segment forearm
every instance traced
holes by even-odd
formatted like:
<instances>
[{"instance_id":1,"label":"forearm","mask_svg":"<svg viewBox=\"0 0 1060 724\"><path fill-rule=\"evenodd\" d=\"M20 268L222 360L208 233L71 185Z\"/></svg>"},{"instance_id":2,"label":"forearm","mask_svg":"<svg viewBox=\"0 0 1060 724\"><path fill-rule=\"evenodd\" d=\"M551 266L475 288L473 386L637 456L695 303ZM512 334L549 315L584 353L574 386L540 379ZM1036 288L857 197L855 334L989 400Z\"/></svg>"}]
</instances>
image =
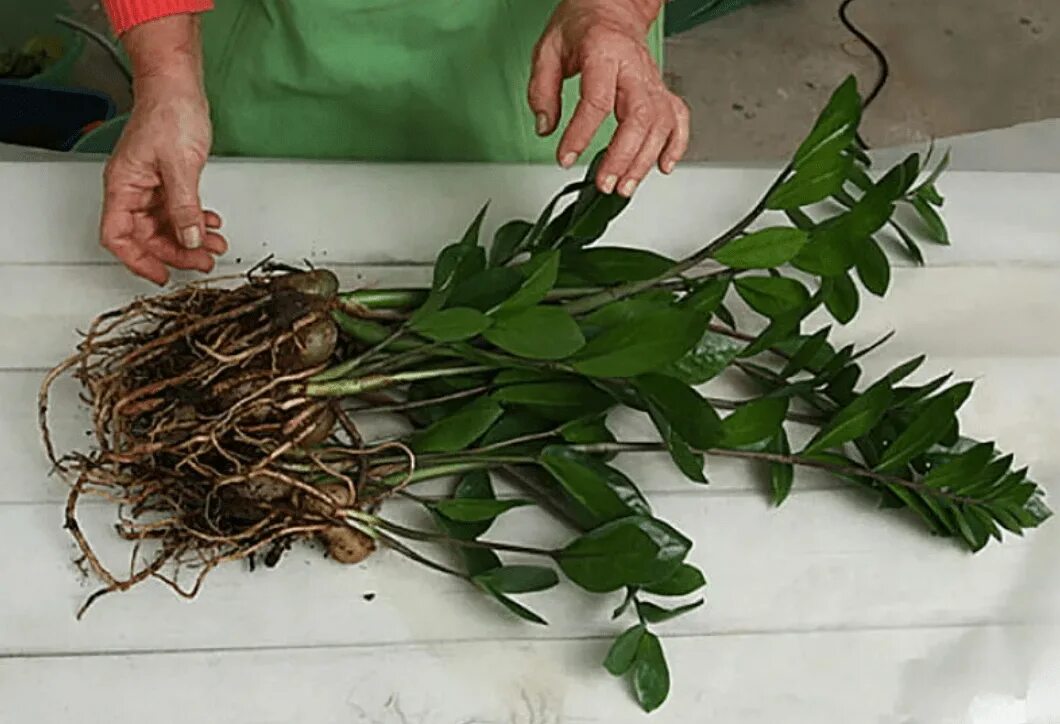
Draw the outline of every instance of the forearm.
<instances>
[{"instance_id":1,"label":"forearm","mask_svg":"<svg viewBox=\"0 0 1060 724\"><path fill-rule=\"evenodd\" d=\"M123 36L123 44L132 63L134 82L134 96L149 92L152 88L162 85L171 87L175 85L189 91L202 93L203 76L201 43L197 16L189 14L181 14L161 18L135 26Z\"/></svg>"}]
</instances>

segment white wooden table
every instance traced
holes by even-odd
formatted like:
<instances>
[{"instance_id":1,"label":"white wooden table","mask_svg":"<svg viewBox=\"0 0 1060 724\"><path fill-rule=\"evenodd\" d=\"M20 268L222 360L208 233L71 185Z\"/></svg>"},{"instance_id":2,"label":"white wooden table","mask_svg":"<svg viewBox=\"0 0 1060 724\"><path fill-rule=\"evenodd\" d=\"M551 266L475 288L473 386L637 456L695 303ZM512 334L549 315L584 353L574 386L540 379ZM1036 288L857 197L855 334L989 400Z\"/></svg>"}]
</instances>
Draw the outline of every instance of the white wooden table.
<instances>
[{"instance_id":1,"label":"white wooden table","mask_svg":"<svg viewBox=\"0 0 1060 724\"><path fill-rule=\"evenodd\" d=\"M49 477L35 429L35 397L42 371L66 354L89 317L152 289L130 277L96 246L99 163L0 163L0 291L0 722L348 722L471 723L636 722L645 719L621 685L598 665L617 627L606 614L616 601L553 593L526 597L554 623L546 629L514 621L468 588L385 552L352 569L297 550L277 568L249 573L238 565L214 573L197 601L188 603L154 582L101 600L80 623L73 614L92 586L80 581L71 562L73 546L61 527L63 487ZM756 478L740 465L711 465L709 488L683 483L659 457L620 461L646 487L658 511L697 541L690 558L708 574L708 606L662 627L674 681L671 699L652 719L669 722L1008 724L1060 722L1060 522L971 556L832 482L800 476L788 504L772 510ZM962 416L969 433L1001 442L1060 500L1060 173L954 173L941 183L955 247L928 249L928 268L900 267L887 300L869 299L847 339L865 343L894 327L899 335L866 365L872 373L923 351L930 355L921 377L950 369L979 383ZM226 215L232 263L244 266L267 253L333 266L348 284L391 284L422 280L438 246L460 231L485 198L492 197L491 222L535 213L567 176L549 169L214 162L206 172L204 197ZM699 167L647 185L608 240L681 255L751 206L772 175L770 171ZM94 504L81 515L106 553L124 551L105 528L114 511ZM57 422L61 439L77 442L85 421L74 416ZM529 542L544 534L515 513L510 531ZM66 387L58 404L70 411L73 389Z\"/></svg>"}]
</instances>

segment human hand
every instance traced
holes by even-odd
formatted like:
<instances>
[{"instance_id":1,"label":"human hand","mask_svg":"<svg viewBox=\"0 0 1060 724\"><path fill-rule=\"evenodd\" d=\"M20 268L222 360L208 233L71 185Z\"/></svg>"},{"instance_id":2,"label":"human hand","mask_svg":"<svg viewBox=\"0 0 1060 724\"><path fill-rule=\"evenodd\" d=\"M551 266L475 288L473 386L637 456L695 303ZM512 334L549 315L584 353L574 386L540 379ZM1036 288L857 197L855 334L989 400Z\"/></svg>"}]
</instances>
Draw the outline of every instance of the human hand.
<instances>
[{"instance_id":1,"label":"human hand","mask_svg":"<svg viewBox=\"0 0 1060 724\"><path fill-rule=\"evenodd\" d=\"M689 111L686 103L667 89L644 39L660 8L661 0L562 0L535 48L528 97L531 109L535 112L538 134L549 135L556 129L561 113L561 92L563 80L581 73L580 101L557 147L557 159L563 167L570 167L587 147L602 122L613 112L620 123L596 175L596 185L602 192L630 196L656 163L663 173L670 173L687 149L689 138Z\"/></svg>"},{"instance_id":2,"label":"human hand","mask_svg":"<svg viewBox=\"0 0 1060 724\"><path fill-rule=\"evenodd\" d=\"M120 140L104 171L104 198L100 235L101 243L136 274L161 285L168 281L170 267L208 272L214 268L214 256L226 252L227 244L218 232L222 219L214 212L203 212L198 194L199 180L211 146L211 130L208 106L197 65L180 62L176 61L157 71L146 69L137 75L134 108ZM138 40L130 37L130 51ZM140 32L136 27L129 35Z\"/></svg>"}]
</instances>

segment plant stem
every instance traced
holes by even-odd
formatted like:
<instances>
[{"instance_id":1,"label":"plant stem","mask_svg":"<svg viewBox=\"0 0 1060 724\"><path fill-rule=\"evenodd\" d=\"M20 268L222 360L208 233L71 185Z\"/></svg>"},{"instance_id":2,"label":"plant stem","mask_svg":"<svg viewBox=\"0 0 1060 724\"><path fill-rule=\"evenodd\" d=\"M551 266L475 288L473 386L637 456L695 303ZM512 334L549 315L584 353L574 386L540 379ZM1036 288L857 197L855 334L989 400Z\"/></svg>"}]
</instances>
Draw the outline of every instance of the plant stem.
<instances>
[{"instance_id":1,"label":"plant stem","mask_svg":"<svg viewBox=\"0 0 1060 724\"><path fill-rule=\"evenodd\" d=\"M467 581L471 581L471 577L464 573L451 568L426 557L392 537L379 531L379 539L386 545L412 560L434 570L454 576Z\"/></svg>"},{"instance_id":2,"label":"plant stem","mask_svg":"<svg viewBox=\"0 0 1060 724\"><path fill-rule=\"evenodd\" d=\"M361 290L339 294L339 298L342 302L355 304L370 309L408 309L417 307L427 298L428 290L420 288L405 288L399 289Z\"/></svg>"},{"instance_id":3,"label":"plant stem","mask_svg":"<svg viewBox=\"0 0 1060 724\"><path fill-rule=\"evenodd\" d=\"M373 518L373 523L393 533L415 540L423 542L439 542L450 543L461 547L480 548L548 557L554 557L555 551L492 541L460 539L441 533L409 528L381 518Z\"/></svg>"},{"instance_id":4,"label":"plant stem","mask_svg":"<svg viewBox=\"0 0 1060 724\"><path fill-rule=\"evenodd\" d=\"M320 373L311 379L315 382L321 382L339 379L348 375L354 371L368 358L392 344L398 343L405 332L404 327L400 327L387 336L378 341L374 346L366 350L357 356L325 371ZM338 322L345 332L347 326L342 322Z\"/></svg>"},{"instance_id":5,"label":"plant stem","mask_svg":"<svg viewBox=\"0 0 1060 724\"><path fill-rule=\"evenodd\" d=\"M351 379L341 379L319 382L311 381L306 385L305 394L311 397L339 397L354 396L364 392L412 382L462 375L491 370L491 367L478 365L474 366L452 367L402 372L389 375L377 374Z\"/></svg>"},{"instance_id":6,"label":"plant stem","mask_svg":"<svg viewBox=\"0 0 1060 724\"><path fill-rule=\"evenodd\" d=\"M402 412L421 408L478 395L489 390L491 386L485 385L427 399L396 403L389 405L371 405L351 409L350 412L359 413L383 413Z\"/></svg>"},{"instance_id":7,"label":"plant stem","mask_svg":"<svg viewBox=\"0 0 1060 724\"><path fill-rule=\"evenodd\" d=\"M663 273L649 280L621 284L563 306L572 315L583 314L609 303L638 293L674 277L682 274L709 259L722 247L742 235L751 224L766 211L767 200L778 187L786 180L792 169L790 162L776 178L755 206L742 218L726 231L701 249L679 262Z\"/></svg>"},{"instance_id":8,"label":"plant stem","mask_svg":"<svg viewBox=\"0 0 1060 724\"><path fill-rule=\"evenodd\" d=\"M393 473L382 478L379 483L388 487L393 487L403 483L410 484L426 480L455 475L466 472L489 468L498 464L487 460L477 460L475 461L466 461L441 463L428 467L417 469L410 475L406 472ZM381 463L386 461L380 459ZM400 461L395 459L395 463Z\"/></svg>"}]
</instances>

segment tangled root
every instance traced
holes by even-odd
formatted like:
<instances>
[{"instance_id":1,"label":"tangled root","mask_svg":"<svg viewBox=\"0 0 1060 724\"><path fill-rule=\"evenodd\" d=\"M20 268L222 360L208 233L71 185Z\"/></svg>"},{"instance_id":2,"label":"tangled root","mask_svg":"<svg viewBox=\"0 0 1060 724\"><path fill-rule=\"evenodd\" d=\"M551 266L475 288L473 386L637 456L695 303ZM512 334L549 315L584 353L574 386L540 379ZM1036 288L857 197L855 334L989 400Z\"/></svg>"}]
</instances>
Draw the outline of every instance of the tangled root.
<instances>
[{"instance_id":1,"label":"tangled root","mask_svg":"<svg viewBox=\"0 0 1060 724\"><path fill-rule=\"evenodd\" d=\"M127 589L148 578L160 579L182 596L194 597L207 573L224 562L263 554L267 565L274 565L295 540L316 537L324 542L331 557L345 563L360 562L374 550L374 541L351 524L348 512L379 501L362 491L395 466L412 472L412 453L397 442L366 450L354 425L333 403L305 397L303 383L340 357L342 343L330 317L338 285L334 275L323 270L279 275L268 268L237 286L191 285L165 295L140 300L95 318L75 353L45 377L39 399L40 424L47 454L70 485L65 525L81 549L84 564L102 580L105 587L87 600L78 616L102 593ZM68 373L79 381L92 414L93 451L56 454L48 427L48 393L55 380ZM88 494L118 503L117 534L134 543L128 576L117 576L101 563L75 519L78 502ZM191 586L180 584L180 575L186 568L197 571Z\"/></svg>"}]
</instances>

